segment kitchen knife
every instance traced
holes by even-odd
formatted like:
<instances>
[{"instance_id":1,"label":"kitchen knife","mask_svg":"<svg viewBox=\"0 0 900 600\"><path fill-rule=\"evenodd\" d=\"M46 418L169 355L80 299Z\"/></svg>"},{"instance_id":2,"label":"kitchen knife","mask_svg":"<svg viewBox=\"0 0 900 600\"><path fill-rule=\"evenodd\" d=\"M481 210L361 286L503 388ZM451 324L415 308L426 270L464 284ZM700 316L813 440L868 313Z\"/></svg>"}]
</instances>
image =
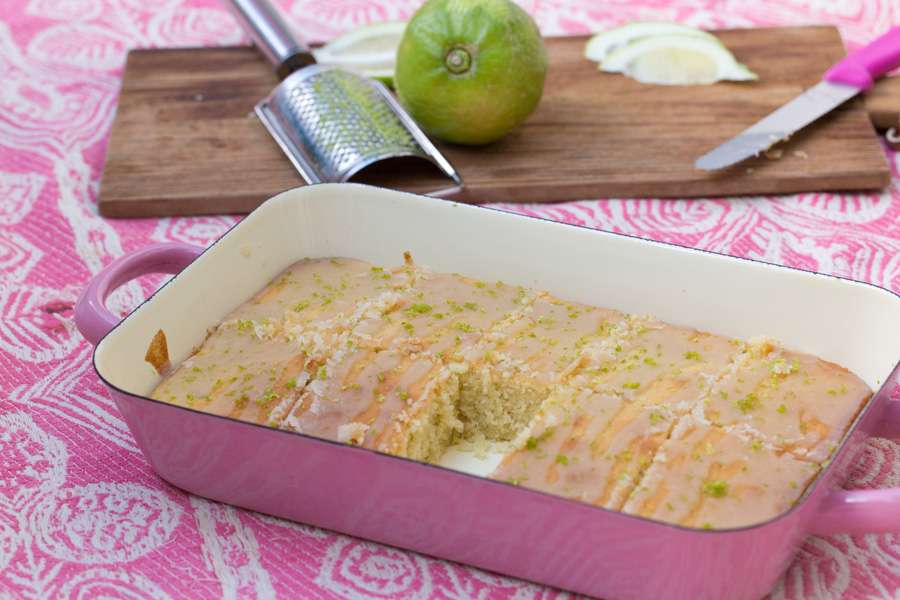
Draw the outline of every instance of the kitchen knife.
<instances>
[{"instance_id":1,"label":"kitchen knife","mask_svg":"<svg viewBox=\"0 0 900 600\"><path fill-rule=\"evenodd\" d=\"M850 54L827 71L820 82L759 121L733 138L697 159L694 167L705 170L715 170L724 168L762 152L829 112L862 91L869 89L877 78L900 65L900 26L896 26L870 44Z\"/></svg>"}]
</instances>

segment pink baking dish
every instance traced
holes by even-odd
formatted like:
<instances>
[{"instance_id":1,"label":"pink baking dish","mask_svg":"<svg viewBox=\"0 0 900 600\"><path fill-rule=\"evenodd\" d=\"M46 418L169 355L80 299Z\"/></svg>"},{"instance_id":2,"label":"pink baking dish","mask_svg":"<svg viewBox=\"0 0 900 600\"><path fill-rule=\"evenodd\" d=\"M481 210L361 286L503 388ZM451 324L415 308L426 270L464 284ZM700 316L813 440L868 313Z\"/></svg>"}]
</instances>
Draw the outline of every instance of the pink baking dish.
<instances>
[{"instance_id":1,"label":"pink baking dish","mask_svg":"<svg viewBox=\"0 0 900 600\"><path fill-rule=\"evenodd\" d=\"M900 400L890 399L900 382L900 298L884 289L858 282L506 213L359 185L335 184L298 188L273 197L206 250L179 243L145 248L113 262L91 281L76 306L76 325L95 346L94 363L148 461L164 480L200 496L578 592L608 598L759 598L770 590L807 534L900 532L900 488L846 492L839 488L869 435L900 436ZM155 331L165 329L173 362L183 361L216 323L288 265L303 257L348 256L386 265L400 264L403 250L411 250L416 261L433 269L533 286L576 301L654 315L668 321L735 336L772 335L790 347L846 365L877 390L825 470L790 511L758 526L706 532L643 519L460 472L298 434L249 424L147 399L159 376L143 359ZM120 322L103 305L110 291L130 279L152 272L179 273L150 299Z\"/></svg>"}]
</instances>

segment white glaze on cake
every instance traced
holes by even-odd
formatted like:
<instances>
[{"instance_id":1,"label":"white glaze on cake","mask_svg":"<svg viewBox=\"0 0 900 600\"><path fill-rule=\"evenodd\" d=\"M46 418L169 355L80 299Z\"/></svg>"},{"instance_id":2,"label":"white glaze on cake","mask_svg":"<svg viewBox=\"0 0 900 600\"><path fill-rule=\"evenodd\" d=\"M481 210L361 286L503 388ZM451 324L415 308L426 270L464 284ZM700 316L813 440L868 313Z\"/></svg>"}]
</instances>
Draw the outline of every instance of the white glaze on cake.
<instances>
[{"instance_id":1,"label":"white glaze on cake","mask_svg":"<svg viewBox=\"0 0 900 600\"><path fill-rule=\"evenodd\" d=\"M501 282L484 282L454 274L439 274L411 264L388 270L353 259L300 260L230 315L189 358L159 385L152 397L179 405L436 463L454 442L502 444L505 454L486 476L605 507L695 527L733 527L771 518L792 504L831 454L871 391L851 372L811 356L783 350L765 339L746 343L621 312L564 301L549 294Z\"/></svg>"}]
</instances>

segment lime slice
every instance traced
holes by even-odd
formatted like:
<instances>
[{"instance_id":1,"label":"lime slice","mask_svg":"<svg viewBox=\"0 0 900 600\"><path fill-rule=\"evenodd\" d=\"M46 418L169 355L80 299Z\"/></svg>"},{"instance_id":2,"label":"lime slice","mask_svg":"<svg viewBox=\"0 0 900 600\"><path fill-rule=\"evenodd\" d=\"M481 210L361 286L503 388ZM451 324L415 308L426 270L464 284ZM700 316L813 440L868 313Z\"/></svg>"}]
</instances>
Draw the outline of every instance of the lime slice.
<instances>
[{"instance_id":1,"label":"lime slice","mask_svg":"<svg viewBox=\"0 0 900 600\"><path fill-rule=\"evenodd\" d=\"M705 31L677 23L658 21L647 21L645 22L634 22L594 35L588 42L585 49L585 57L596 62L602 62L610 52L622 47L639 38L664 35L680 35L701 37L720 43L716 37Z\"/></svg>"},{"instance_id":2,"label":"lime slice","mask_svg":"<svg viewBox=\"0 0 900 600\"><path fill-rule=\"evenodd\" d=\"M313 55L320 64L342 67L391 84L396 60L396 52L406 26L405 22L392 21L371 24L352 31L336 38L320 48L313 50Z\"/></svg>"},{"instance_id":3,"label":"lime slice","mask_svg":"<svg viewBox=\"0 0 900 600\"><path fill-rule=\"evenodd\" d=\"M723 80L744 81L757 79L757 75L736 60L730 51L718 41L699 36L671 35L661 35L637 39L622 47L609 53L600 66L602 71L623 73L643 83L670 85L695 85L708 84Z\"/></svg>"}]
</instances>

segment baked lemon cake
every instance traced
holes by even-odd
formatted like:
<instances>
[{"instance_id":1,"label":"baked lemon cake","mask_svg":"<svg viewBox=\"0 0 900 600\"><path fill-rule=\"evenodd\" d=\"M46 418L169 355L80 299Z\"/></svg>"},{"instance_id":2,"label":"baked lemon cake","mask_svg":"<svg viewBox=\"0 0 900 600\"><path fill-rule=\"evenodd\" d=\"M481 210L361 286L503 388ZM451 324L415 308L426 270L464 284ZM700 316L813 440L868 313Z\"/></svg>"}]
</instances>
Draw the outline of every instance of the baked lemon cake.
<instances>
[{"instance_id":1,"label":"baked lemon cake","mask_svg":"<svg viewBox=\"0 0 900 600\"><path fill-rule=\"evenodd\" d=\"M767 340L740 341L613 310L564 301L547 293L518 286L434 272L413 264L408 255L405 266L387 269L349 258L307 259L294 264L216 327L192 356L166 375L151 396L165 402L435 463L456 443L492 444L504 453L491 478L616 510L692 527L726 528L747 525L770 518L789 508L819 471L872 391L845 368L804 354L788 351Z\"/></svg>"}]
</instances>

